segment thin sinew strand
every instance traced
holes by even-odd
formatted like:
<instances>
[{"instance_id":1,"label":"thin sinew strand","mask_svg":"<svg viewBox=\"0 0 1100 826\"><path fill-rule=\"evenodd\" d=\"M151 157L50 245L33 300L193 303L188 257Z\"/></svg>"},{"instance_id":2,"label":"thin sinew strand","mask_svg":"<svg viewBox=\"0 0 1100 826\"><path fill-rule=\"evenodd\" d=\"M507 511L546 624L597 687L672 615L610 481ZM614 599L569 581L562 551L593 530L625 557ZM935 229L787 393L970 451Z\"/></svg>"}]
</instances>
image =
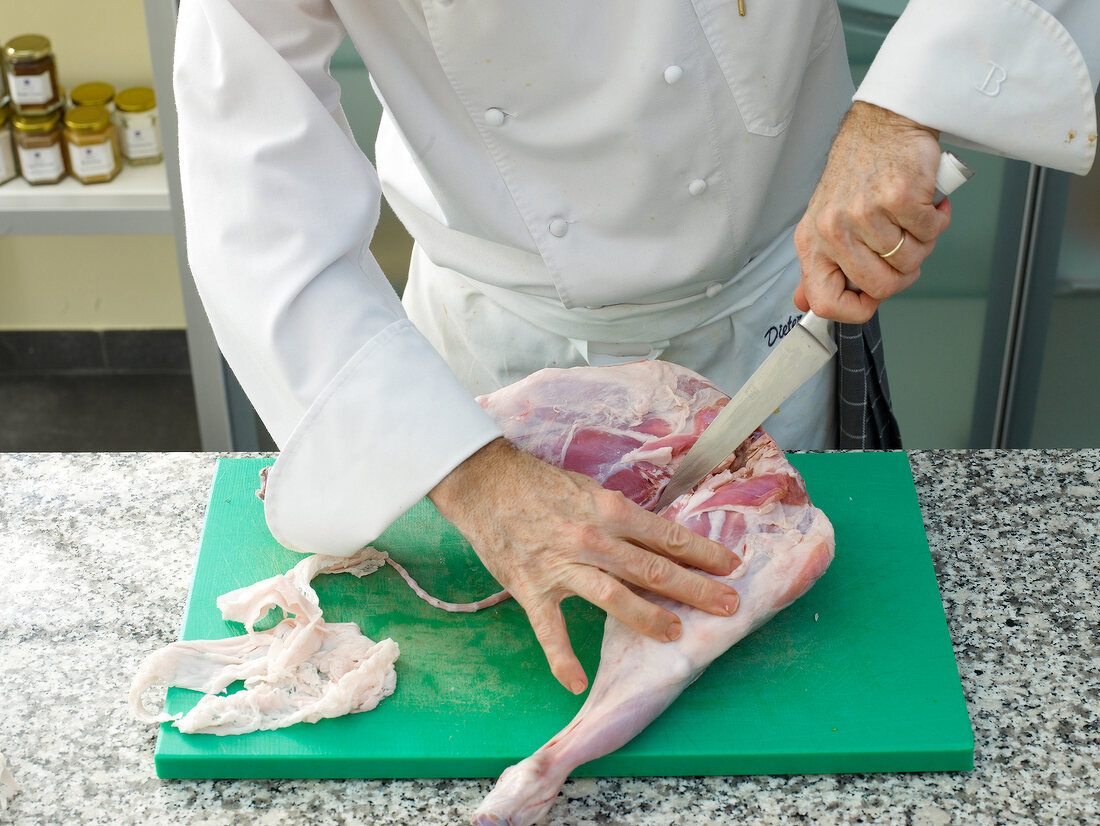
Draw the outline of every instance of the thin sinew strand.
<instances>
[{"instance_id":1,"label":"thin sinew strand","mask_svg":"<svg viewBox=\"0 0 1100 826\"><path fill-rule=\"evenodd\" d=\"M452 603L443 601L428 594L399 563L388 557L386 562L394 568L419 597L433 606L446 611L470 613L498 604L510 598L510 594L506 589L479 601L468 603Z\"/></svg>"}]
</instances>

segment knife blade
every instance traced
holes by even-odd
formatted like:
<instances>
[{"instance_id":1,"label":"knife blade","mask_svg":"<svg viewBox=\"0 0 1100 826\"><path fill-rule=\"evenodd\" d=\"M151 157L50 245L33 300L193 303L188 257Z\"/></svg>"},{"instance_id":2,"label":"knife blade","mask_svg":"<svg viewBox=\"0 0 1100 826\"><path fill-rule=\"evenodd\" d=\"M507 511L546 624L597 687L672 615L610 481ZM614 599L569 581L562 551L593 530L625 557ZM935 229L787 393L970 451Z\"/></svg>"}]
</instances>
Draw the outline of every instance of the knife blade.
<instances>
[{"instance_id":1,"label":"knife blade","mask_svg":"<svg viewBox=\"0 0 1100 826\"><path fill-rule=\"evenodd\" d=\"M761 423L832 358L837 349L831 334L828 321L817 316L812 311L808 311L767 357L704 431L678 465L654 508L658 511L694 487L733 452ZM950 152L942 152L937 173L933 204L938 204L973 175L973 171Z\"/></svg>"}]
</instances>

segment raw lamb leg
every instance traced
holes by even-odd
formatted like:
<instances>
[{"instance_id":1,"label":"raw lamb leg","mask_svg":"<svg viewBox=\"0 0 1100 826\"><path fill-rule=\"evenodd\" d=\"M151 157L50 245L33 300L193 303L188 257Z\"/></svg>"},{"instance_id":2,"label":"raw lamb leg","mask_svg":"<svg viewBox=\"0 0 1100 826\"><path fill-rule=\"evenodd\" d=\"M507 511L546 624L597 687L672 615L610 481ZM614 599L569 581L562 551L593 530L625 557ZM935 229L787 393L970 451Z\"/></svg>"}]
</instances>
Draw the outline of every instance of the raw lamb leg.
<instances>
[{"instance_id":1,"label":"raw lamb leg","mask_svg":"<svg viewBox=\"0 0 1100 826\"><path fill-rule=\"evenodd\" d=\"M679 460L730 399L697 373L667 362L646 361L610 367L543 370L477 400L517 447L547 462L594 477L607 489L617 490L641 506L652 508Z\"/></svg>"},{"instance_id":2,"label":"raw lamb leg","mask_svg":"<svg viewBox=\"0 0 1100 826\"><path fill-rule=\"evenodd\" d=\"M758 430L695 490L676 500L660 514L728 546L740 555L743 563L725 580L739 590L741 605L736 615L723 619L666 599L648 596L681 616L683 635L672 644L650 640L610 617L606 623L599 667L586 701L570 724L533 755L506 770L473 817L476 826L529 826L549 811L564 780L575 767L621 747L654 720L712 661L808 590L833 559L833 529L823 513L811 505L800 477L768 435ZM660 362L643 362L618 367L544 371L481 400L519 447L572 470L588 473L643 505L652 505L682 455L728 399L693 372Z\"/></svg>"}]
</instances>

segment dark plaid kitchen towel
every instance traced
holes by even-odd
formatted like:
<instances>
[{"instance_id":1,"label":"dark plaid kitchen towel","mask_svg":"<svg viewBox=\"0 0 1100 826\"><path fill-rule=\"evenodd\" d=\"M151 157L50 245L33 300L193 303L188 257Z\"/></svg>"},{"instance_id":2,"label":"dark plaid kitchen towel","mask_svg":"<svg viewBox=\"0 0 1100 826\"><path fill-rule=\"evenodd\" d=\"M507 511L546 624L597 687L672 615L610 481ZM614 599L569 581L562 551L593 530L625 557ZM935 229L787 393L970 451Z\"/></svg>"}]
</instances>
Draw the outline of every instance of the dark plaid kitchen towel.
<instances>
[{"instance_id":1,"label":"dark plaid kitchen towel","mask_svg":"<svg viewBox=\"0 0 1100 826\"><path fill-rule=\"evenodd\" d=\"M898 449L902 447L898 425L892 411L883 353L882 337L877 313L865 324L834 324L834 335L838 347L837 398L838 448L844 450L875 450Z\"/></svg>"}]
</instances>

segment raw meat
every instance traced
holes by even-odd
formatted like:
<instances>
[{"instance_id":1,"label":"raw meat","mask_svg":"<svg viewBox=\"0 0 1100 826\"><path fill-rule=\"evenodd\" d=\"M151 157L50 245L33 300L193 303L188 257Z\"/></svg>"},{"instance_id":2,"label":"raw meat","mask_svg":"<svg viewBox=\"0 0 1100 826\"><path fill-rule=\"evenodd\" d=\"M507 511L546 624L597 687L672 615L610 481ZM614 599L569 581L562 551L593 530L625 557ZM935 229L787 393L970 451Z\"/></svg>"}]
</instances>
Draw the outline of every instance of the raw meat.
<instances>
[{"instance_id":1,"label":"raw meat","mask_svg":"<svg viewBox=\"0 0 1100 826\"><path fill-rule=\"evenodd\" d=\"M620 491L635 503L651 509L678 462L730 398L696 373L673 364L654 360L609 367L544 370L477 400L516 446L544 461L596 478L604 487Z\"/></svg>"},{"instance_id":2,"label":"raw meat","mask_svg":"<svg viewBox=\"0 0 1100 826\"><path fill-rule=\"evenodd\" d=\"M20 790L20 789L7 765L5 757L0 753L0 811L6 810L9 802Z\"/></svg>"},{"instance_id":3,"label":"raw meat","mask_svg":"<svg viewBox=\"0 0 1100 826\"><path fill-rule=\"evenodd\" d=\"M361 578L389 563L419 596L434 607L453 612L473 612L510 598L505 590L477 602L459 604L441 601L424 591L401 566L384 553L368 547L349 558L315 555L303 558L290 571L220 596L216 602L224 619L243 623L248 634L224 639L180 641L147 656L131 685L130 702L136 718L147 723L171 722L184 733L241 734L257 730L268 730L372 709L395 689L394 663L400 650L391 638L377 643L364 636L355 623L326 623L317 596L309 582L320 573L349 573ZM187 714L150 714L141 701L146 690L159 681L207 694ZM257 632L253 627L274 606L290 615L269 631ZM228 695L220 694L236 680L244 680L244 690Z\"/></svg>"},{"instance_id":4,"label":"raw meat","mask_svg":"<svg viewBox=\"0 0 1100 826\"><path fill-rule=\"evenodd\" d=\"M137 719L152 723L171 721L181 732L226 735L273 729L372 709L394 690L399 646L390 638L377 643L364 636L355 623L326 623L310 581L318 574L347 572L362 578L378 569L386 561L386 555L369 547L349 558L315 555L306 557L288 572L220 596L217 602L224 618L245 624L247 635L217 640L180 641L147 656L131 686L130 702ZM145 691L159 680L207 694L187 714L150 714L141 701ZM276 605L290 615L268 631L255 632L254 624ZM244 680L244 690L228 695L219 694L235 680Z\"/></svg>"},{"instance_id":5,"label":"raw meat","mask_svg":"<svg viewBox=\"0 0 1100 826\"><path fill-rule=\"evenodd\" d=\"M833 554L833 532L825 516L810 504L802 481L767 434L758 430L696 489L673 502L661 514L728 546L740 555L743 563L726 579L740 591L741 607L732 618L719 618L662 598L650 597L679 614L684 632L676 643L657 643L608 618L599 666L587 700L570 725L535 754L507 770L474 816L474 824L531 824L549 810L565 777L577 766L622 746L658 716L711 661L807 590L828 566ZM146 722L172 721L181 731L233 734L368 710L392 692L397 645L391 639L374 644L353 624L325 623L311 580L316 574L346 572L362 577L388 562L430 603L445 610L470 612L508 598L504 591L477 603L458 605L431 598L387 555L368 548L351 558L307 556L289 572L224 595L217 601L224 617L245 623L247 635L228 639L177 642L148 657L134 681L130 699L136 715ZM653 361L613 367L546 370L479 400L517 446L545 460L590 476L651 508L681 457L729 399L699 375L668 363ZM151 715L140 703L144 691L158 680L208 693L187 715ZM291 615L269 631L255 632L254 625L274 605ZM236 680L245 679L245 690L229 696L214 696Z\"/></svg>"},{"instance_id":6,"label":"raw meat","mask_svg":"<svg viewBox=\"0 0 1100 826\"><path fill-rule=\"evenodd\" d=\"M739 590L740 608L733 617L723 618L650 594L654 601L679 614L683 636L671 643L652 641L610 617L606 622L599 666L587 699L571 723L532 756L507 769L473 816L475 826L529 826L549 811L564 780L575 767L623 746L662 712L717 657L807 591L833 559L834 535L826 516L811 505L801 478L768 435L758 429L717 469L693 491L675 500L660 514L728 546L742 558L742 564L725 580ZM729 399L695 373L666 363L651 361L614 367L546 370L479 400L518 446L554 464L585 473L643 505L652 506L681 456Z\"/></svg>"}]
</instances>

